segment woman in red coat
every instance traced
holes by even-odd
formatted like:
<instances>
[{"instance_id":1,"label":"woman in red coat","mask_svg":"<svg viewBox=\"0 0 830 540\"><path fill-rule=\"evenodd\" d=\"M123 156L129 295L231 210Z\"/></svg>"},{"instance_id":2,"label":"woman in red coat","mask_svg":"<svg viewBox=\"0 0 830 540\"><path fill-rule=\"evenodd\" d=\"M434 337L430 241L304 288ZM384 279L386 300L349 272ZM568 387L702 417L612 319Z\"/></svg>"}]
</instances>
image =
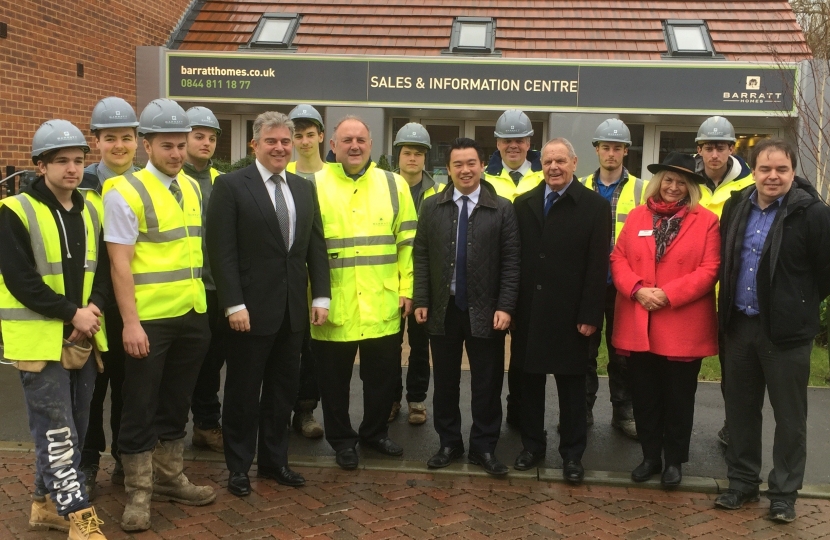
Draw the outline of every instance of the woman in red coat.
<instances>
[{"instance_id":1,"label":"woman in red coat","mask_svg":"<svg viewBox=\"0 0 830 540\"><path fill-rule=\"evenodd\" d=\"M634 482L642 482L663 470L661 481L665 487L677 486L682 479L681 464L687 461L694 414L695 395L702 358L718 353L715 288L720 260L720 239L717 215L698 205L703 177L694 173L695 163L691 156L672 152L661 164L649 165L648 170L654 174L646 189L647 204L639 206L629 214L611 256L612 277L617 290L612 343L619 353L629 356L628 366L636 426L643 453L643 462L631 473ZM666 467L661 466L664 455Z\"/></svg>"}]
</instances>

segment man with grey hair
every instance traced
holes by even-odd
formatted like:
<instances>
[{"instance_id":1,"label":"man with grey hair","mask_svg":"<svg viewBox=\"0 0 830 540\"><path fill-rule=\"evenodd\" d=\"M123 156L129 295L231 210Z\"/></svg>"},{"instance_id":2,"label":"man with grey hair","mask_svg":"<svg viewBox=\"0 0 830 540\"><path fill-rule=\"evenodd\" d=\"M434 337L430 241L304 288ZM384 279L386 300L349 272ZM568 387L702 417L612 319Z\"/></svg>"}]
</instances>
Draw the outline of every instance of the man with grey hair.
<instances>
[{"instance_id":1,"label":"man with grey hair","mask_svg":"<svg viewBox=\"0 0 830 540\"><path fill-rule=\"evenodd\" d=\"M357 117L346 117L336 126L331 142L330 164L315 175L317 194L323 218L333 294L329 319L323 325L311 327L312 341L311 347L315 357L323 409L326 438L336 452L336 463L347 471L358 467L359 459L355 449L357 442L383 454L397 456L404 450L388 437L387 420L400 379L400 346L398 335L401 318L410 314L413 294L413 240L417 224L415 207L407 184L400 176L377 168L370 158L372 143L369 127ZM350 382L356 355L360 353L360 377L363 383L363 420L357 433L351 426L349 415Z\"/></svg>"},{"instance_id":2,"label":"man with grey hair","mask_svg":"<svg viewBox=\"0 0 830 540\"><path fill-rule=\"evenodd\" d=\"M290 415L298 393L301 344L309 322L309 307L306 292L310 280L312 296L311 324L320 326L326 321L331 294L328 264L321 216L314 184L285 170L293 150L293 122L281 112L265 112L254 121L252 146L256 157L254 165L216 178L207 218L208 228L207 245L216 284L220 308L224 310L230 330L225 388L224 439L225 457L229 472L228 490L238 497L249 495L251 490L248 473L256 453L258 457L257 477L274 479L282 485L299 486L305 483L304 477L288 468L287 455Z\"/></svg>"},{"instance_id":3,"label":"man with grey hair","mask_svg":"<svg viewBox=\"0 0 830 540\"><path fill-rule=\"evenodd\" d=\"M546 454L546 434L544 428L546 374L555 375L560 413L560 437L559 452L563 462L563 476L567 482L579 484L585 473L581 461L587 438L585 386L591 337L603 322L611 234L609 201L579 182L575 175L577 159L571 142L560 138L549 141L542 149L542 167L544 182L515 199L514 206L519 224L521 252L520 290L515 322L513 355L521 354L523 367L521 411L522 450L515 462L515 469L527 470L544 461Z\"/></svg>"}]
</instances>

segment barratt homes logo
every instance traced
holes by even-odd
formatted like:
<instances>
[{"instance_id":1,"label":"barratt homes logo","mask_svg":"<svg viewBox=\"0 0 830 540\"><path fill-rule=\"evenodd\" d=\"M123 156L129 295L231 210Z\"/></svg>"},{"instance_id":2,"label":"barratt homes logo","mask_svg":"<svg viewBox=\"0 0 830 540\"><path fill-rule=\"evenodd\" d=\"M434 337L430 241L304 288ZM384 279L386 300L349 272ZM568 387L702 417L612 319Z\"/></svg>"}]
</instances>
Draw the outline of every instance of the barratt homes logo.
<instances>
[{"instance_id":1,"label":"barratt homes logo","mask_svg":"<svg viewBox=\"0 0 830 540\"><path fill-rule=\"evenodd\" d=\"M745 91L735 92L723 91L723 101L734 103L782 103L782 98L783 94L780 92L764 92L761 83L761 75L751 75L746 77Z\"/></svg>"},{"instance_id":2,"label":"barratt homes logo","mask_svg":"<svg viewBox=\"0 0 830 540\"><path fill-rule=\"evenodd\" d=\"M57 137L58 142L59 141L72 141L76 139L76 136L71 134L69 131L64 131L62 136Z\"/></svg>"}]
</instances>

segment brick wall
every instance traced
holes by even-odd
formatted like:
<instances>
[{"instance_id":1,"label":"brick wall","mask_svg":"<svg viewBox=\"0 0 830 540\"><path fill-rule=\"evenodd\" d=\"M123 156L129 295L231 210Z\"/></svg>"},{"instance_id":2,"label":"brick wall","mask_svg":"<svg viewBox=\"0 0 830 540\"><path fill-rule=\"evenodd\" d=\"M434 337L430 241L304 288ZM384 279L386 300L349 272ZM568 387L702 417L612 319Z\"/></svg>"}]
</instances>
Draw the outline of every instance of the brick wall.
<instances>
[{"instance_id":1,"label":"brick wall","mask_svg":"<svg viewBox=\"0 0 830 540\"><path fill-rule=\"evenodd\" d=\"M32 168L30 157L32 135L39 125L47 119L60 118L70 120L86 134L90 142L89 119L93 107L98 100L109 95L121 96L135 107L136 100L135 71L135 47L165 45L191 0L80 0L72 1L40 0L0 0L0 22L8 24L8 37L0 40L0 179L4 176L5 166L12 165L18 168ZM100 159L94 148L86 162L91 163ZM83 63L84 77L77 76L77 63Z\"/></svg>"}]
</instances>

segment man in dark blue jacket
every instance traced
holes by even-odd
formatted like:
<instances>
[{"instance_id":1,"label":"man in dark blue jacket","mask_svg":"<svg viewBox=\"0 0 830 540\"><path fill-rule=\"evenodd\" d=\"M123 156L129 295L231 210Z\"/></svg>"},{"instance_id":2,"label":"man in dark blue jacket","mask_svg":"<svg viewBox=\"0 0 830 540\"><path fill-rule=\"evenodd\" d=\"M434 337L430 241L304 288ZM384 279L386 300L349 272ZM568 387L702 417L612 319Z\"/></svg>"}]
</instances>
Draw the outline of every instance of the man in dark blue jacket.
<instances>
[{"instance_id":1,"label":"man in dark blue jacket","mask_svg":"<svg viewBox=\"0 0 830 540\"><path fill-rule=\"evenodd\" d=\"M731 438L726 455L730 488L716 499L715 506L727 509L738 509L745 502L759 500L762 441L762 409L767 389L776 420L773 448L773 467L768 476L769 519L788 523L795 519L794 504L802 484L806 462L807 387L809 379L812 342L819 329L819 304L830 292L830 211L807 180L795 177L796 158L794 150L782 139L769 139L755 144L751 160L755 184L733 194L725 206L721 221L722 249L720 279L719 316L728 360L724 372L726 413Z\"/></svg>"}]
</instances>

